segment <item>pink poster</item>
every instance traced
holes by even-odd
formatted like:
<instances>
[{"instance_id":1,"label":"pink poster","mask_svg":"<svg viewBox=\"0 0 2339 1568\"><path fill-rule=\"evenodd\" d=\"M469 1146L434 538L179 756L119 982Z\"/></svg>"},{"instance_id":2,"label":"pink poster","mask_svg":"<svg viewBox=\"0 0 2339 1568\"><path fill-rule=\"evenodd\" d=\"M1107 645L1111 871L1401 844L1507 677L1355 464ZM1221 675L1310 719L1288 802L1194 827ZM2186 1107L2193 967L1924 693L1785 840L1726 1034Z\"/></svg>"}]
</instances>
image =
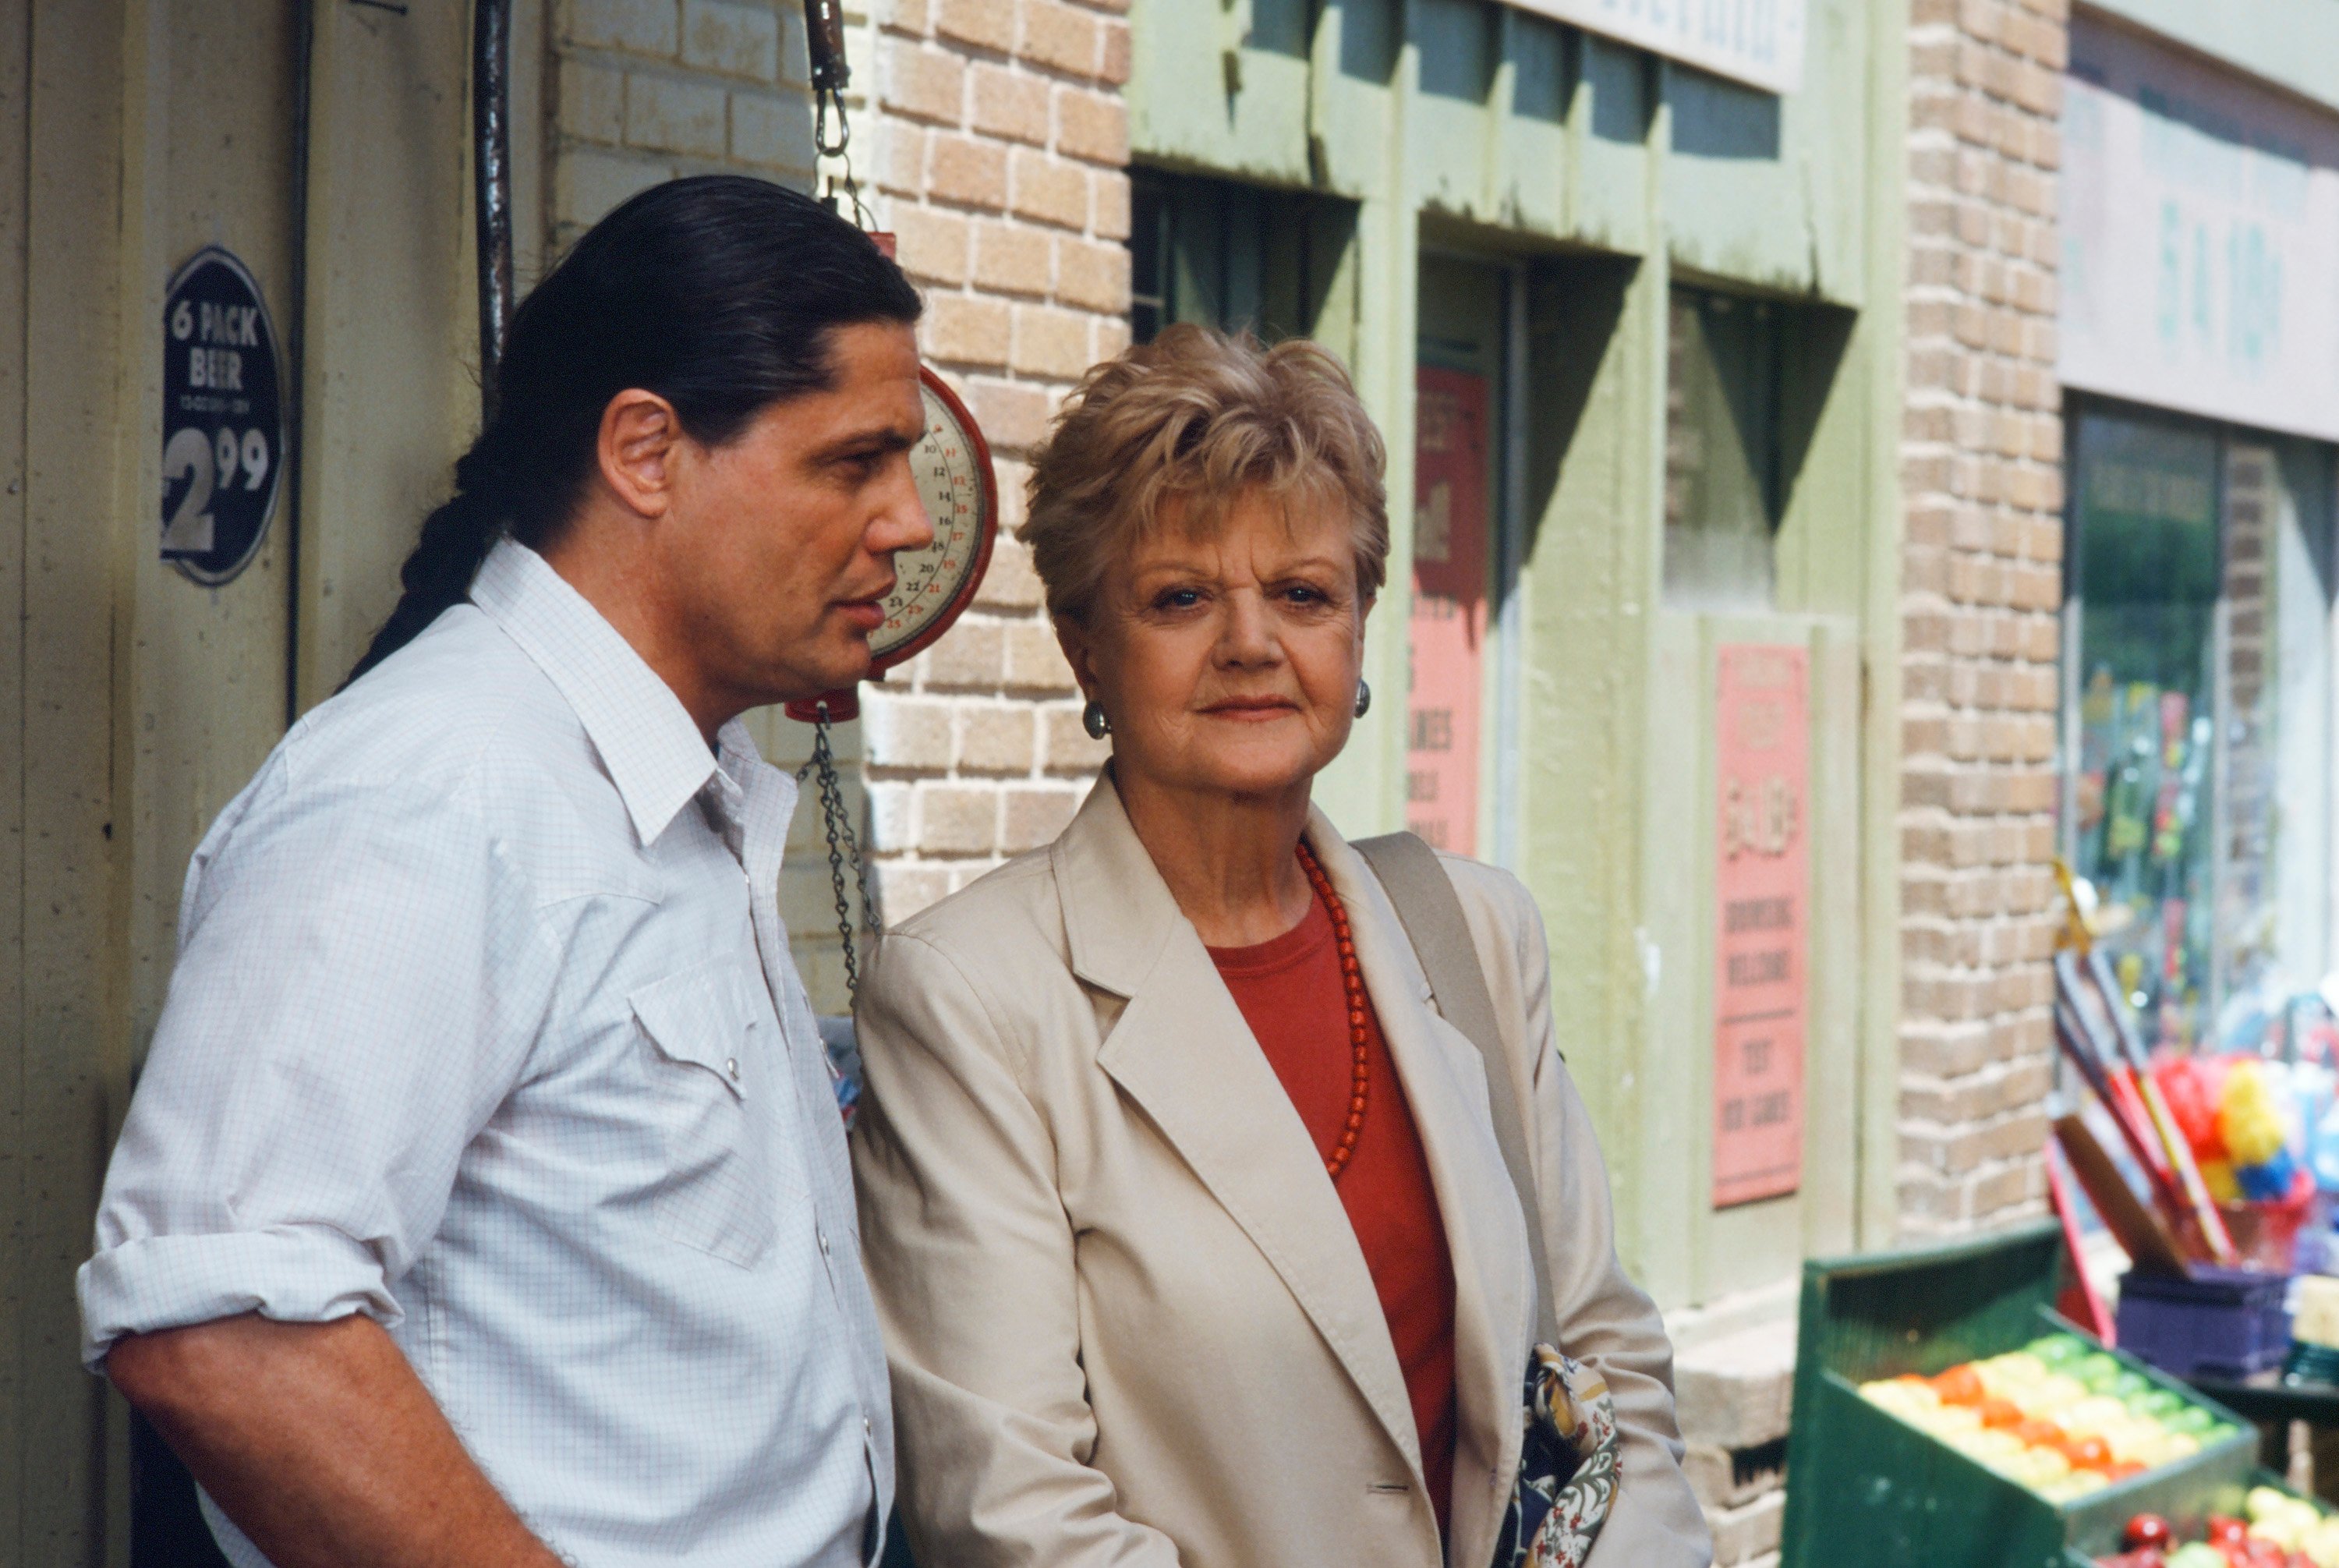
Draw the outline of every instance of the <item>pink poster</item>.
<instances>
[{"instance_id":1,"label":"pink poster","mask_svg":"<svg viewBox=\"0 0 2339 1568\"><path fill-rule=\"evenodd\" d=\"M1716 686L1718 827L1716 844L1716 936L1712 1203L1718 1208L1793 1193L1800 1185L1803 1129L1803 1065L1807 1001L1808 783L1809 725L1807 650L1792 646L1742 645L1719 648Z\"/></svg>"},{"instance_id":2,"label":"pink poster","mask_svg":"<svg viewBox=\"0 0 2339 1568\"><path fill-rule=\"evenodd\" d=\"M1434 846L1466 853L1475 853L1481 686L1487 616L1490 383L1485 375L1424 366L1417 370L1415 547L1409 646L1411 672L1408 714L1407 827Z\"/></svg>"}]
</instances>

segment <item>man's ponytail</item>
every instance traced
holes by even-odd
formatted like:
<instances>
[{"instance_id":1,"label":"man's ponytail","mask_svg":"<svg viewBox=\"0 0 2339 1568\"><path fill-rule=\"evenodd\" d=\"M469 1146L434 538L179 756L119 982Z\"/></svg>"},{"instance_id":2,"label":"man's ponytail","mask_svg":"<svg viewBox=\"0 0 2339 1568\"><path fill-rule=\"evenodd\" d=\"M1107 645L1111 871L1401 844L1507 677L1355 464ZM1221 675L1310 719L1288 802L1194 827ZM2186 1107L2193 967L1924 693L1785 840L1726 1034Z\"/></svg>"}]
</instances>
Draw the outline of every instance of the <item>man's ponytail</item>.
<instances>
[{"instance_id":1,"label":"man's ponytail","mask_svg":"<svg viewBox=\"0 0 2339 1568\"><path fill-rule=\"evenodd\" d=\"M667 399L689 438L709 448L726 444L771 404L831 387L830 333L837 327L872 321L915 322L922 303L899 270L864 232L807 196L757 179L716 174L665 182L629 200L588 231L515 312L499 365L495 416L456 467L457 494L430 514L401 570L402 597L348 678L354 683L467 597L480 563L502 537L541 549L559 535L596 473L601 415L617 392L638 388Z\"/></svg>"},{"instance_id":2,"label":"man's ponytail","mask_svg":"<svg viewBox=\"0 0 2339 1568\"><path fill-rule=\"evenodd\" d=\"M400 568L401 597L345 681L351 684L427 628L443 611L465 600L479 567L503 532L503 518L494 498L475 477L489 434L485 434L456 466L457 492L425 518L417 545Z\"/></svg>"}]
</instances>

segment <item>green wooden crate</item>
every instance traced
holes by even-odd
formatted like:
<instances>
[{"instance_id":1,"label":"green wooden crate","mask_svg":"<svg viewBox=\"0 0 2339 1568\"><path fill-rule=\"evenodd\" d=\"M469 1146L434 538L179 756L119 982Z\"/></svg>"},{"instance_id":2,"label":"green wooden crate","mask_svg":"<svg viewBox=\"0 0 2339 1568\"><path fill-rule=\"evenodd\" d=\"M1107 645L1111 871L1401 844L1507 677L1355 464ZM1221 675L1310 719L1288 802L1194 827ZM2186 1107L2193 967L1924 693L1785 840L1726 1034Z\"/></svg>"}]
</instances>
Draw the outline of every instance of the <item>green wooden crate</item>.
<instances>
[{"instance_id":1,"label":"green wooden crate","mask_svg":"<svg viewBox=\"0 0 2339 1568\"><path fill-rule=\"evenodd\" d=\"M1930 1249L1807 1262L1802 1290L1782 1544L1782 1568L2064 1568L2115 1548L2124 1523L2137 1511L2159 1512L2183 1530L2197 1532L2208 1513L2237 1513L2252 1478L2257 1435L2249 1424L2129 1356L2122 1363L2235 1425L2235 1435L2191 1457L2058 1506L1860 1398L1858 1384L1908 1373L1930 1376L1956 1364L2017 1349L2047 1331L2075 1329L2052 1311L2062 1270L2060 1228L2050 1222Z\"/></svg>"}]
</instances>

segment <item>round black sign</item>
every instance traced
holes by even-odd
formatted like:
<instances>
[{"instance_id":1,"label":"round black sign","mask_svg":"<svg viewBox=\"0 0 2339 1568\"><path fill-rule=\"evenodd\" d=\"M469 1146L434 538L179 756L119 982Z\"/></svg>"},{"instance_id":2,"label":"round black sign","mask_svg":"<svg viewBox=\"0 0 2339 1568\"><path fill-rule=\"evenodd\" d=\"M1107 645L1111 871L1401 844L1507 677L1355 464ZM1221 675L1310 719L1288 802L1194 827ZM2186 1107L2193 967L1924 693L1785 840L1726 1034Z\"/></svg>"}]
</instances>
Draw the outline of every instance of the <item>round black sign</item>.
<instances>
[{"instance_id":1,"label":"round black sign","mask_svg":"<svg viewBox=\"0 0 2339 1568\"><path fill-rule=\"evenodd\" d=\"M217 587L242 573L258 549L278 497L285 447L277 347L264 303L252 274L232 254L219 247L205 247L172 279L164 304L161 557L197 582Z\"/></svg>"}]
</instances>

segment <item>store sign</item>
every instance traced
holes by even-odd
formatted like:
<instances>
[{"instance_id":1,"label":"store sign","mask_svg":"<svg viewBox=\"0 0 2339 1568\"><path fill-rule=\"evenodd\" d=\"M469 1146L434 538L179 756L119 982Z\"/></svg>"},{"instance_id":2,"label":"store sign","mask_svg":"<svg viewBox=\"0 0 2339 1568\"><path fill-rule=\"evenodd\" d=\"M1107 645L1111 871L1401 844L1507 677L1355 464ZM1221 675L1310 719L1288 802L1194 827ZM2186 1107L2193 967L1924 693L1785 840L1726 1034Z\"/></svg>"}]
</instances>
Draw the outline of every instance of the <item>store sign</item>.
<instances>
[{"instance_id":1,"label":"store sign","mask_svg":"<svg viewBox=\"0 0 2339 1568\"><path fill-rule=\"evenodd\" d=\"M2125 32L2075 19L2063 128L2060 377L2071 387L2277 431L2339 440L2339 122Z\"/></svg>"},{"instance_id":2,"label":"store sign","mask_svg":"<svg viewBox=\"0 0 2339 1568\"><path fill-rule=\"evenodd\" d=\"M1714 1090L1712 1203L1718 1208L1793 1193L1800 1186L1803 1126L1807 969L1809 702L1807 649L1791 646L1742 644L1720 648L1716 678L1717 787Z\"/></svg>"},{"instance_id":3,"label":"store sign","mask_svg":"<svg viewBox=\"0 0 2339 1568\"><path fill-rule=\"evenodd\" d=\"M171 281L163 308L161 536L160 557L199 583L217 587L239 576L257 552L281 489L285 430L276 341L257 283L240 261L221 247L206 247L187 262Z\"/></svg>"},{"instance_id":4,"label":"store sign","mask_svg":"<svg viewBox=\"0 0 2339 1568\"><path fill-rule=\"evenodd\" d=\"M1805 49L1805 0L1510 0L1515 5L1781 95L1801 89Z\"/></svg>"},{"instance_id":5,"label":"store sign","mask_svg":"<svg viewBox=\"0 0 2339 1568\"><path fill-rule=\"evenodd\" d=\"M1425 366L1417 370L1414 570L1409 645L1411 670L1407 715L1407 827L1435 847L1466 854L1475 853L1479 783L1480 713L1486 631L1489 565L1488 491L1491 389L1486 375Z\"/></svg>"}]
</instances>

